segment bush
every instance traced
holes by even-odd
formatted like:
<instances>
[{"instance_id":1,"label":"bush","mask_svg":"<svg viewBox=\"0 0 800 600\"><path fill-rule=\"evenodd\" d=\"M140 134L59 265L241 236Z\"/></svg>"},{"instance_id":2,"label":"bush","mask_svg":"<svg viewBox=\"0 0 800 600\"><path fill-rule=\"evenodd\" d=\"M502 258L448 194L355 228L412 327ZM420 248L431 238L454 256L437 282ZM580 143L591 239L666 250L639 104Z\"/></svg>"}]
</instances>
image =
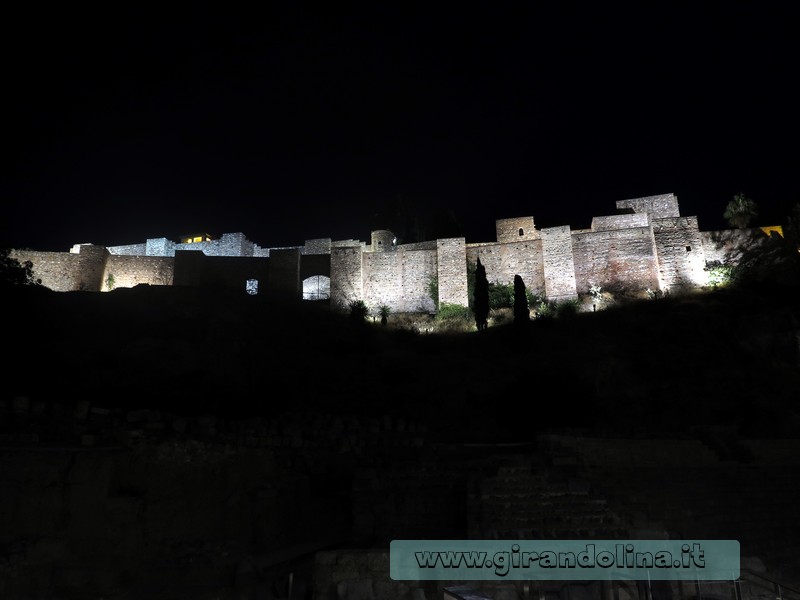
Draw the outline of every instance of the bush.
<instances>
[{"instance_id":1,"label":"bush","mask_svg":"<svg viewBox=\"0 0 800 600\"><path fill-rule=\"evenodd\" d=\"M465 319L470 319L470 311L468 307L455 304L442 303L440 306L436 316L437 320L443 321Z\"/></svg>"},{"instance_id":2,"label":"bush","mask_svg":"<svg viewBox=\"0 0 800 600\"><path fill-rule=\"evenodd\" d=\"M733 280L734 268L729 265L724 265L718 262L714 262L707 265L704 270L708 273L708 285L713 288L723 287L727 285Z\"/></svg>"},{"instance_id":3,"label":"bush","mask_svg":"<svg viewBox=\"0 0 800 600\"><path fill-rule=\"evenodd\" d=\"M570 299L557 303L555 308L556 314L559 318L563 318L568 317L575 315L578 311L580 304L579 300L575 299Z\"/></svg>"},{"instance_id":4,"label":"bush","mask_svg":"<svg viewBox=\"0 0 800 600\"><path fill-rule=\"evenodd\" d=\"M488 287L489 295L489 307L492 309L509 308L513 307L513 285L494 283L489 283Z\"/></svg>"},{"instance_id":5,"label":"bush","mask_svg":"<svg viewBox=\"0 0 800 600\"><path fill-rule=\"evenodd\" d=\"M363 300L352 300L348 305L349 310L351 319L356 322L365 322L367 316L369 312L369 310L366 304Z\"/></svg>"}]
</instances>

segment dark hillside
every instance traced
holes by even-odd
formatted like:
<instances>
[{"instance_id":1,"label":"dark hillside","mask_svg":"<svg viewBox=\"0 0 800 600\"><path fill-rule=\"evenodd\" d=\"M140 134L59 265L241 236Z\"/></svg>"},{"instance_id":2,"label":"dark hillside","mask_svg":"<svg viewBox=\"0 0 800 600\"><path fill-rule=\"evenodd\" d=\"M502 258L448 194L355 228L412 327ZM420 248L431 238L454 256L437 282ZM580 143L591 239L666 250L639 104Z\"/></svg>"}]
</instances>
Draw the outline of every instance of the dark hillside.
<instances>
[{"instance_id":1,"label":"dark hillside","mask_svg":"<svg viewBox=\"0 0 800 600\"><path fill-rule=\"evenodd\" d=\"M357 324L325 305L212 290L139 287L105 293L56 293L25 287L7 294L5 345L10 383L6 394L55 401L77 397L105 407L150 407L185 414L211 413L231 416L272 415L291 409L313 409L370 414L412 414L453 433L521 438L531 431L566 427L595 428L621 432L679 430L707 425L723 425L753 435L790 436L800 424L798 404L798 296L787 289L752 289L643 302L596 313L533 322L526 331L500 325L482 333L427 335ZM520 418L523 408L533 409L534 419Z\"/></svg>"}]
</instances>

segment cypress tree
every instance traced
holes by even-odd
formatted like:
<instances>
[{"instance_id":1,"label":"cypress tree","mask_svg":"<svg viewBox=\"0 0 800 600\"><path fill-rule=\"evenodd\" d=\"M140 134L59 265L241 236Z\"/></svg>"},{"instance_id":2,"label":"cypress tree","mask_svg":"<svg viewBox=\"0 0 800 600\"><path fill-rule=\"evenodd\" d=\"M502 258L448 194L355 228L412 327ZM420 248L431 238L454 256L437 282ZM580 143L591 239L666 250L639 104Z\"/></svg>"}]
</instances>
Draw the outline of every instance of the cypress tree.
<instances>
[{"instance_id":1,"label":"cypress tree","mask_svg":"<svg viewBox=\"0 0 800 600\"><path fill-rule=\"evenodd\" d=\"M514 307L513 311L515 324L520 325L524 325L528 323L530 319L530 315L528 302L525 285L520 275L516 274L514 278Z\"/></svg>"},{"instance_id":2,"label":"cypress tree","mask_svg":"<svg viewBox=\"0 0 800 600\"><path fill-rule=\"evenodd\" d=\"M488 325L489 303L489 291L485 268L478 258L475 270L475 279L473 308L475 319L477 330L485 330Z\"/></svg>"}]
</instances>

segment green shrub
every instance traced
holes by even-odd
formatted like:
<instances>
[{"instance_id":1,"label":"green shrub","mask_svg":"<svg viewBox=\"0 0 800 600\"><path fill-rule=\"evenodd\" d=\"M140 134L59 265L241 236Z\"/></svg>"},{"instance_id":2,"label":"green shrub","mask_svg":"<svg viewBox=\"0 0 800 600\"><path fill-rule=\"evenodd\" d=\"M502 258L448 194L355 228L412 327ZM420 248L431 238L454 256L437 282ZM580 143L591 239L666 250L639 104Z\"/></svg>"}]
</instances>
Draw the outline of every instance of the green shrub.
<instances>
[{"instance_id":1,"label":"green shrub","mask_svg":"<svg viewBox=\"0 0 800 600\"><path fill-rule=\"evenodd\" d=\"M513 307L513 285L507 284L489 283L488 289L489 293L489 305L491 309L509 308Z\"/></svg>"},{"instance_id":2,"label":"green shrub","mask_svg":"<svg viewBox=\"0 0 800 600\"><path fill-rule=\"evenodd\" d=\"M369 312L369 310L366 304L363 300L351 300L348 305L349 310L351 319L356 322L364 322Z\"/></svg>"},{"instance_id":3,"label":"green shrub","mask_svg":"<svg viewBox=\"0 0 800 600\"><path fill-rule=\"evenodd\" d=\"M443 303L440 306L436 316L437 320L442 321L464 319L470 319L470 308L455 304Z\"/></svg>"},{"instance_id":4,"label":"green shrub","mask_svg":"<svg viewBox=\"0 0 800 600\"><path fill-rule=\"evenodd\" d=\"M578 311L580 304L579 299L570 299L557 303L555 308L556 314L559 318L569 317L576 314Z\"/></svg>"},{"instance_id":5,"label":"green shrub","mask_svg":"<svg viewBox=\"0 0 800 600\"><path fill-rule=\"evenodd\" d=\"M704 270L708 273L708 285L713 288L723 287L727 285L732 281L734 274L734 268L729 265L725 265L717 262L707 265Z\"/></svg>"}]
</instances>

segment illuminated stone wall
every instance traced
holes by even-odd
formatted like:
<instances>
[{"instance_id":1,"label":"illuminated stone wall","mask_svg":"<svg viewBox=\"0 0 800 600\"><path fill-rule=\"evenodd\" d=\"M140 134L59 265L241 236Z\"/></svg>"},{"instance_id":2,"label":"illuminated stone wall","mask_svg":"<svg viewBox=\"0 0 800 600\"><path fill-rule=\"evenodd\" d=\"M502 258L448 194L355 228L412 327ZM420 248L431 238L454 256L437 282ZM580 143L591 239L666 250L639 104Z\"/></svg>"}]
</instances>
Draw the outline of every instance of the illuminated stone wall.
<instances>
[{"instance_id":1,"label":"illuminated stone wall","mask_svg":"<svg viewBox=\"0 0 800 600\"><path fill-rule=\"evenodd\" d=\"M370 309L376 309L382 305L386 305L394 312L424 312L433 311L435 307L429 292L429 285L432 278L437 275L437 259L436 252L431 250L407 250L402 246L393 251L368 252L363 254L363 299Z\"/></svg>"},{"instance_id":2,"label":"illuminated stone wall","mask_svg":"<svg viewBox=\"0 0 800 600\"><path fill-rule=\"evenodd\" d=\"M33 272L35 277L41 280L42 284L52 290L62 292L80 289L81 273L78 254L59 252L44 252L25 250L14 250L10 256L22 263L29 261L33 263Z\"/></svg>"},{"instance_id":3,"label":"illuminated stone wall","mask_svg":"<svg viewBox=\"0 0 800 600\"><path fill-rule=\"evenodd\" d=\"M658 219L653 221L653 228L658 256L659 268L659 277L664 291L676 291L701 286L707 284L707 275L704 270L706 261L702 242L696 217L677 217L666 219Z\"/></svg>"},{"instance_id":4,"label":"illuminated stone wall","mask_svg":"<svg viewBox=\"0 0 800 600\"><path fill-rule=\"evenodd\" d=\"M528 289L557 302L587 293L592 285L628 291L654 289L674 291L706 285L705 267L709 260L735 264L744 248L767 238L756 229L700 233L696 217L680 217L677 199L672 193L618 201L615 205L623 214L594 217L590 229L573 230L567 225L536 230L532 216L496 220L496 242L466 244L463 237L396 245L393 232L381 229L371 232L370 243L354 239L336 240L325 238L306 240L302 246L264 248L247 239L243 233L225 233L217 240L182 244L163 238L149 239L144 243L106 248L89 244L75 245L70 253L16 251L21 260L32 260L36 276L48 287L58 291L103 289L109 274L113 274L116 288L145 283L160 285L241 285L243 275L261 281L261 290L268 275L268 289L302 296L302 281L313 276L330 276L330 291L332 304L345 306L352 300L362 299L373 309L384 304L396 312L434 310L429 294L431 278L438 278L439 302L467 305L467 260L473 266L480 256L490 282L509 284L520 274ZM201 257L263 262L208 262ZM197 254L196 261L185 257L173 263L167 261L185 254Z\"/></svg>"},{"instance_id":5,"label":"illuminated stone wall","mask_svg":"<svg viewBox=\"0 0 800 600\"><path fill-rule=\"evenodd\" d=\"M174 260L168 257L110 255L107 259L102 279L102 290L109 290L108 282L109 276L113 276L113 287L133 287L138 284L161 285L172 285L174 274Z\"/></svg>"},{"instance_id":6,"label":"illuminated stone wall","mask_svg":"<svg viewBox=\"0 0 800 600\"><path fill-rule=\"evenodd\" d=\"M658 277L658 264L654 239L652 229L648 226L623 229L605 229L598 231L572 232L572 245L575 270L575 283L577 292L581 294L588 293L591 286L596 285L607 291L642 290L649 288L655 290L660 288ZM624 215L638 218L641 215ZM606 221L599 226L609 226Z\"/></svg>"},{"instance_id":7,"label":"illuminated stone wall","mask_svg":"<svg viewBox=\"0 0 800 600\"><path fill-rule=\"evenodd\" d=\"M569 226L541 229L544 270L545 294L549 300L559 301L577 298L574 259L572 249L572 238Z\"/></svg>"},{"instance_id":8,"label":"illuminated stone wall","mask_svg":"<svg viewBox=\"0 0 800 600\"><path fill-rule=\"evenodd\" d=\"M636 213L646 213L657 219L663 218L680 217L679 207L677 197L673 194L664 194L632 199L622 200L616 202L616 208L621 211L627 210Z\"/></svg>"},{"instance_id":9,"label":"illuminated stone wall","mask_svg":"<svg viewBox=\"0 0 800 600\"><path fill-rule=\"evenodd\" d=\"M527 289L536 294L544 294L544 268L541 238L524 241L517 241L509 243L468 244L466 250L468 261L473 269L479 257L486 270L487 280L492 283L513 284L515 274L520 274Z\"/></svg>"},{"instance_id":10,"label":"illuminated stone wall","mask_svg":"<svg viewBox=\"0 0 800 600\"><path fill-rule=\"evenodd\" d=\"M467 277L466 268L466 247L464 238L437 239L437 271L439 291L439 302L464 306L468 305Z\"/></svg>"},{"instance_id":11,"label":"illuminated stone wall","mask_svg":"<svg viewBox=\"0 0 800 600\"><path fill-rule=\"evenodd\" d=\"M363 287L362 246L351 246L331 247L331 277L330 298L332 306L345 307L353 300L363 299Z\"/></svg>"},{"instance_id":12,"label":"illuminated stone wall","mask_svg":"<svg viewBox=\"0 0 800 600\"><path fill-rule=\"evenodd\" d=\"M119 255L140 256L147 255L147 243L139 243L141 244L136 244L117 246L109 247L107 248L110 254L115 255Z\"/></svg>"}]
</instances>

